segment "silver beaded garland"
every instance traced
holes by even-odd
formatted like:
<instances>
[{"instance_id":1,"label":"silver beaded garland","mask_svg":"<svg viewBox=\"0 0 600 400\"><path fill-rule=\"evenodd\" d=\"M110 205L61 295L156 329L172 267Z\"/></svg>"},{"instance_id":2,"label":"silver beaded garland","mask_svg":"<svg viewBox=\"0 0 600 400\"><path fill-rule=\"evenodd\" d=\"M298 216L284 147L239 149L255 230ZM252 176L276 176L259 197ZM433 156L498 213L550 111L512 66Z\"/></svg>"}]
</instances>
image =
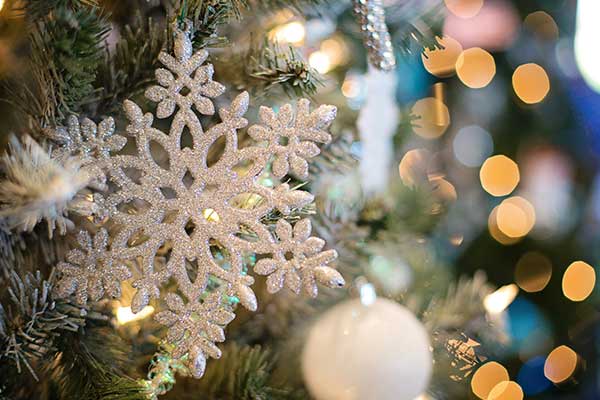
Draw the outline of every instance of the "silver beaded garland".
<instances>
[{"instance_id":1,"label":"silver beaded garland","mask_svg":"<svg viewBox=\"0 0 600 400\"><path fill-rule=\"evenodd\" d=\"M363 41L368 53L369 62L375 67L381 70L388 71L393 70L396 64L393 47L385 20L385 12L382 0L353 0L354 5L353 9L362 32L363 36Z\"/></svg>"}]
</instances>

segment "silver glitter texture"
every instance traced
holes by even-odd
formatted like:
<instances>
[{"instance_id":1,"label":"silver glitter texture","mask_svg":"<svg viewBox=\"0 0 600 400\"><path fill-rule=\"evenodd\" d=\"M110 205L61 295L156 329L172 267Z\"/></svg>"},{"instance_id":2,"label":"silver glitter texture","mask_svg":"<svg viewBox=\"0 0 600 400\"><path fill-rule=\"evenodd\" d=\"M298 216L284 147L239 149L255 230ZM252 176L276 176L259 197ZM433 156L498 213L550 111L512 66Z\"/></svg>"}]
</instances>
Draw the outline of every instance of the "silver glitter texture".
<instances>
[{"instance_id":1,"label":"silver glitter texture","mask_svg":"<svg viewBox=\"0 0 600 400\"><path fill-rule=\"evenodd\" d=\"M393 70L396 64L393 46L388 30L385 19L385 12L382 0L353 0L353 9L363 35L363 41L368 53L369 62L375 67L381 70L388 71Z\"/></svg>"},{"instance_id":2,"label":"silver glitter texture","mask_svg":"<svg viewBox=\"0 0 600 400\"><path fill-rule=\"evenodd\" d=\"M343 286L345 281L335 269L325 266L337 258L336 250L321 251L326 243L323 239L316 237L310 237L312 228L310 220L306 219L297 222L294 227L283 219L277 222L276 231L279 241L279 245L272 258L259 259L253 271L261 275L269 275L267 281L267 288L270 293L277 293L284 285L295 293L299 293L302 286L307 294L313 297L317 295L316 280L330 287Z\"/></svg>"},{"instance_id":3,"label":"silver glitter texture","mask_svg":"<svg viewBox=\"0 0 600 400\"><path fill-rule=\"evenodd\" d=\"M121 293L121 281L131 278L131 272L123 265L113 262L113 258L106 251L108 240L108 232L104 229L100 229L92 239L88 231L79 231L77 238L79 248L71 250L67 255L66 262L60 262L57 266L57 270L63 275L57 287L57 292L63 298L75 293L77 304L84 305L88 300L98 301L107 293L113 297L119 297Z\"/></svg>"},{"instance_id":4,"label":"silver glitter texture","mask_svg":"<svg viewBox=\"0 0 600 400\"><path fill-rule=\"evenodd\" d=\"M194 377L202 376L207 357L218 358L221 353L214 343L224 341L223 329L233 318L231 298L253 312L257 307L257 300L251 287L255 280L246 272L248 255L254 254L262 257L260 272L269 275L269 282L283 282L296 293L300 287L291 281L302 281L309 295L317 295L316 281L331 288L343 285L341 274L326 265L337 257L335 250L321 251L325 241L310 236L311 226L309 220L301 220L293 227L282 220L273 232L261 219L277 208L284 215L313 201L312 195L283 184L272 187L261 184L260 178L273 160L274 174L280 177L290 171L300 176L306 176L306 159L316 156L320 152L314 142L325 143L331 139L325 130L335 117L335 107L322 106L310 113L308 100L300 100L295 118L290 105L283 106L278 113L264 107L260 109L261 124L250 128L249 133L260 144L239 148L237 131L249 125L244 116L249 106L249 94L244 92L237 96L228 107L218 111L221 121L205 131L197 114L212 115L215 111L212 99L224 93L224 86L212 80L213 68L210 64L203 65L209 55L204 49L192 54L189 33L177 31L174 56L162 52L158 58L168 68L156 70L157 85L146 90L146 98L158 103L156 118L174 117L168 133L153 127L154 115L145 112L134 102L126 101L124 107L129 123L126 130L135 140L137 154L119 153L97 159L97 164L105 172L113 190L106 192L102 202L114 231L109 238L101 229L90 246L89 234L81 233L80 249L74 249L59 267L62 274L58 295L67 296L75 292L77 300L95 299L105 293L118 297L114 283L127 278L120 268L126 262L141 265L132 283L137 290L132 301L132 312L138 312L153 298L161 298L160 289L169 281L177 283L177 294L167 294L165 298L169 310L157 314L157 321L169 327L168 340L177 346L176 358L185 358ZM226 143L218 160L209 162L208 153L217 141ZM119 269L111 275L107 270L108 265ZM210 248L220 248L216 256ZM184 142L185 135L191 143Z\"/></svg>"}]
</instances>

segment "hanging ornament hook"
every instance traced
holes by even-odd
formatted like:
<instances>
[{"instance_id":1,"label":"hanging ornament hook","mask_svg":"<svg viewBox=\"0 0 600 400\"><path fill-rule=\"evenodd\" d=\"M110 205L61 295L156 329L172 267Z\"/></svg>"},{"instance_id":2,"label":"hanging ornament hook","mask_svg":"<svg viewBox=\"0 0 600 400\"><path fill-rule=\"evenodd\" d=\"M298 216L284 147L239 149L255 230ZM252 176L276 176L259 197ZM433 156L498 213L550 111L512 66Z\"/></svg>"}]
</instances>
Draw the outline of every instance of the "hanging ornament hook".
<instances>
[{"instance_id":1,"label":"hanging ornament hook","mask_svg":"<svg viewBox=\"0 0 600 400\"><path fill-rule=\"evenodd\" d=\"M184 19L183 22L184 27L182 30L177 20L174 24L174 33L175 37L174 44L174 53L179 62L184 62L190 59L192 55L193 51L192 39L193 33L193 25L192 21L188 19Z\"/></svg>"}]
</instances>

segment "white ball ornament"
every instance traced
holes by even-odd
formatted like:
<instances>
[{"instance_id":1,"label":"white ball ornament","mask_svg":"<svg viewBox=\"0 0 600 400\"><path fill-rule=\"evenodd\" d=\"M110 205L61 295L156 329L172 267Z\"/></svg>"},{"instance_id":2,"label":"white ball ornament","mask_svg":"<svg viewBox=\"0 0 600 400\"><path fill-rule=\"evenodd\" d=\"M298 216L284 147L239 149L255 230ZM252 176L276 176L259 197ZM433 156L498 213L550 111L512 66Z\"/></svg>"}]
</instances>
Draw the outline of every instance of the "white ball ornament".
<instances>
[{"instance_id":1,"label":"white ball ornament","mask_svg":"<svg viewBox=\"0 0 600 400\"><path fill-rule=\"evenodd\" d=\"M382 298L378 298L368 305L363 304L359 299L346 301L335 306L324 314L310 329L302 354L302 371L305 382L311 394L318 400L415 400L426 390L431 375L432 359L428 334L417 318L408 310L395 302Z\"/></svg>"}]
</instances>

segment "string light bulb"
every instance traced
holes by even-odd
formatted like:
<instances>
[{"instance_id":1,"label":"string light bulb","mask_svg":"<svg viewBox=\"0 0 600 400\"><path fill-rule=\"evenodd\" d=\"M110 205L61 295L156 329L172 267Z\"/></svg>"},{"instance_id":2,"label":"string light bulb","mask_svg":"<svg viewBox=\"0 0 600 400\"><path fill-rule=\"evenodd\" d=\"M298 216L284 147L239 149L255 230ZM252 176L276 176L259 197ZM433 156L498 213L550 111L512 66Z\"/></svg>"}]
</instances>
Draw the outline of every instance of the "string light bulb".
<instances>
[{"instance_id":1,"label":"string light bulb","mask_svg":"<svg viewBox=\"0 0 600 400\"><path fill-rule=\"evenodd\" d=\"M133 313L131 307L118 307L116 311L116 315L117 321L119 325L124 325L131 322L140 320L144 319L149 316L155 311L154 307L150 306L145 306L142 310L137 313Z\"/></svg>"},{"instance_id":2,"label":"string light bulb","mask_svg":"<svg viewBox=\"0 0 600 400\"><path fill-rule=\"evenodd\" d=\"M485 297L484 302L484 306L488 313L493 314L498 314L504 311L514 300L517 296L519 291L518 286L514 284L510 284L499 288L499 289Z\"/></svg>"}]
</instances>

